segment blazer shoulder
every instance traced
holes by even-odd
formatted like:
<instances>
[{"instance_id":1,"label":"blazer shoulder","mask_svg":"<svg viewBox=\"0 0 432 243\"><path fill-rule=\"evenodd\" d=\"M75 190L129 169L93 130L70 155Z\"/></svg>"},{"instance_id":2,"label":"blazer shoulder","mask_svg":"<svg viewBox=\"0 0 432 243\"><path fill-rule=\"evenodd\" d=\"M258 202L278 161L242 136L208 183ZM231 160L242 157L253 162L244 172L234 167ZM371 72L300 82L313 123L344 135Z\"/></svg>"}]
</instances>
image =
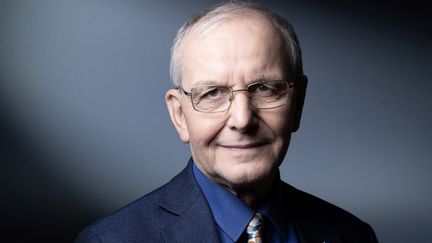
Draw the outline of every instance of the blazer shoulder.
<instances>
[{"instance_id":1,"label":"blazer shoulder","mask_svg":"<svg viewBox=\"0 0 432 243\"><path fill-rule=\"evenodd\" d=\"M77 243L96 242L140 242L144 241L155 242L163 241L160 234L164 222L161 222L163 213L167 210L172 210L174 213L177 209L182 210L181 206L187 205L194 200L192 193L198 194L197 189L194 190L191 165L189 164L186 168L167 183L160 187L136 200L113 213L97 221L82 231L78 236L76 240ZM190 188L186 193L182 192L186 188Z\"/></svg>"},{"instance_id":2,"label":"blazer shoulder","mask_svg":"<svg viewBox=\"0 0 432 243\"><path fill-rule=\"evenodd\" d=\"M140 198L109 215L108 215L92 224L83 230L76 239L75 243L106 242L130 242L141 241L138 239L152 239L152 242L158 242L160 238L155 232L159 232L159 222L157 222L158 209L157 202L163 189L159 188Z\"/></svg>"}]
</instances>

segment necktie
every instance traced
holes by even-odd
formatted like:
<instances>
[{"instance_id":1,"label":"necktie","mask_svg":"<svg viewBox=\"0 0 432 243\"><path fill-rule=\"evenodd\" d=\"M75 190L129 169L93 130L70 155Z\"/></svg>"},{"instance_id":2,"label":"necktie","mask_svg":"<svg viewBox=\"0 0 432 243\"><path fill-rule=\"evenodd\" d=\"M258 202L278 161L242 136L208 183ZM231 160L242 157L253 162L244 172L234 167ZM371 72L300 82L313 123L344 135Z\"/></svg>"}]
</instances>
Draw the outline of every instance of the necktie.
<instances>
[{"instance_id":1,"label":"necktie","mask_svg":"<svg viewBox=\"0 0 432 243\"><path fill-rule=\"evenodd\" d=\"M256 213L248 225L246 231L248 235L248 243L263 243L263 221L264 221L263 217L260 213Z\"/></svg>"}]
</instances>

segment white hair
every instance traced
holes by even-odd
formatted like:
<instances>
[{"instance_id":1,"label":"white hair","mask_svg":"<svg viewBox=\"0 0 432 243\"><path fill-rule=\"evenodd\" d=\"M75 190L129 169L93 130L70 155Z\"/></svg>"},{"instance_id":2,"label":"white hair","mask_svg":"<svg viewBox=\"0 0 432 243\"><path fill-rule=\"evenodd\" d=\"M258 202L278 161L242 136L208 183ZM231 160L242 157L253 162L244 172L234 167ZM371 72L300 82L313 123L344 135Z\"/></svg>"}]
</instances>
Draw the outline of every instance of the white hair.
<instances>
[{"instance_id":1,"label":"white hair","mask_svg":"<svg viewBox=\"0 0 432 243\"><path fill-rule=\"evenodd\" d=\"M283 17L277 13L269 9L253 3L247 2L241 2L233 1L216 6L193 16L184 23L178 31L171 48L170 75L174 87L177 88L181 87L182 81L181 64L182 52L181 48L187 38L193 34L197 34L201 35L206 33L213 28L223 22L231 18L239 16L243 16L248 12L256 12L267 18L276 30L279 31L283 39L285 51L284 55L287 57L287 67L290 78L295 82L297 78L303 75L302 59L301 54L301 49L297 37L291 24Z\"/></svg>"}]
</instances>

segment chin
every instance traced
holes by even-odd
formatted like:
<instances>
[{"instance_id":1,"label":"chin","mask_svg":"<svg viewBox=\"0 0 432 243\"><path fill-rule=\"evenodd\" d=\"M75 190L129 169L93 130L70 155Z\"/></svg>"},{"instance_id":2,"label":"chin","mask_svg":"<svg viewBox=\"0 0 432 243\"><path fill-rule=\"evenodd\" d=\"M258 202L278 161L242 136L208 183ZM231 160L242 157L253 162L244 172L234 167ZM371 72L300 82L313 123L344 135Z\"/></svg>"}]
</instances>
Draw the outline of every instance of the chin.
<instances>
[{"instance_id":1,"label":"chin","mask_svg":"<svg viewBox=\"0 0 432 243\"><path fill-rule=\"evenodd\" d=\"M245 187L254 187L259 185L270 178L273 174L274 168L267 165L265 166L244 166L246 165L241 166L237 166L228 172L225 176L224 180L228 181L228 186L232 188Z\"/></svg>"}]
</instances>

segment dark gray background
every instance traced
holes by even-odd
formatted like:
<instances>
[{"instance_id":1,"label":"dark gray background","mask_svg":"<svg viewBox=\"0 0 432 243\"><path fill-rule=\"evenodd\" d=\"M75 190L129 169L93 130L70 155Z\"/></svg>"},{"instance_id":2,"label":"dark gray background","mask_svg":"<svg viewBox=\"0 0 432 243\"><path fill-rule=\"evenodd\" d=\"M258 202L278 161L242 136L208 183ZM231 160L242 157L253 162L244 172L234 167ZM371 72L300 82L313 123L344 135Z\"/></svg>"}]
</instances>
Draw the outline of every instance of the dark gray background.
<instances>
[{"instance_id":1,"label":"dark gray background","mask_svg":"<svg viewBox=\"0 0 432 243\"><path fill-rule=\"evenodd\" d=\"M212 5L217 1L164 1L102 0L74 1L44 0L38 1L0 0L0 157L2 238L10 241L70 241L86 225L163 184L184 167L189 157L188 145L181 144L169 120L164 101L164 93L170 86L168 71L170 45L177 29L192 13ZM373 226L381 242L432 242L431 143L432 106L431 89L431 28L430 9L425 2L363 1L268 1L264 3L277 10L290 19L297 31L303 49L305 71L310 80L301 128L293 137L289 152L281 169L282 179L297 187L327 200L350 211Z\"/></svg>"}]
</instances>

